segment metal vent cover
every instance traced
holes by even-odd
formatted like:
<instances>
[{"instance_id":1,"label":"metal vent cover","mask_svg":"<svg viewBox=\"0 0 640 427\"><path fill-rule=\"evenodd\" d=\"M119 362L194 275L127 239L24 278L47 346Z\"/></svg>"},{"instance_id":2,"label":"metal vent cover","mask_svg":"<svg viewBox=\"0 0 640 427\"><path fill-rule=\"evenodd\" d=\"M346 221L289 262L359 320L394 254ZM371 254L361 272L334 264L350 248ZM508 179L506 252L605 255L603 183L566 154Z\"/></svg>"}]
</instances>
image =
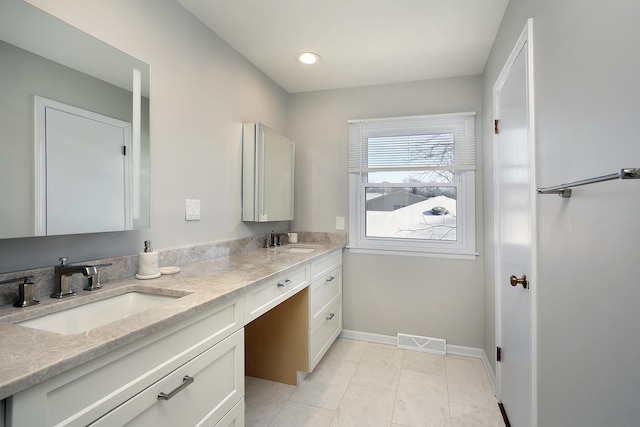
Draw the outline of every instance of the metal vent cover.
<instances>
[{"instance_id":1,"label":"metal vent cover","mask_svg":"<svg viewBox=\"0 0 640 427\"><path fill-rule=\"evenodd\" d=\"M397 336L397 347L403 349L427 352L442 355L446 355L446 339L427 337L398 333Z\"/></svg>"}]
</instances>

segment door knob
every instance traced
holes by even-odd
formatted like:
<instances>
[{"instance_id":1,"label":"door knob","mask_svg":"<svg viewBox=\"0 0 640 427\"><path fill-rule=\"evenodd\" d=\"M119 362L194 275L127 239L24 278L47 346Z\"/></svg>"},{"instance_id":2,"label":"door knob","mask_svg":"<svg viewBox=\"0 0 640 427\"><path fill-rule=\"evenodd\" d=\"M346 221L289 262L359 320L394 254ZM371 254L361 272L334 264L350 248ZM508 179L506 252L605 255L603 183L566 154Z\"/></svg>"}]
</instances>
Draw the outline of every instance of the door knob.
<instances>
[{"instance_id":1,"label":"door knob","mask_svg":"<svg viewBox=\"0 0 640 427\"><path fill-rule=\"evenodd\" d=\"M523 275L521 279L516 276L511 274L510 279L510 284L515 287L519 284L520 284L526 289L530 288L529 287L529 283L526 275Z\"/></svg>"}]
</instances>

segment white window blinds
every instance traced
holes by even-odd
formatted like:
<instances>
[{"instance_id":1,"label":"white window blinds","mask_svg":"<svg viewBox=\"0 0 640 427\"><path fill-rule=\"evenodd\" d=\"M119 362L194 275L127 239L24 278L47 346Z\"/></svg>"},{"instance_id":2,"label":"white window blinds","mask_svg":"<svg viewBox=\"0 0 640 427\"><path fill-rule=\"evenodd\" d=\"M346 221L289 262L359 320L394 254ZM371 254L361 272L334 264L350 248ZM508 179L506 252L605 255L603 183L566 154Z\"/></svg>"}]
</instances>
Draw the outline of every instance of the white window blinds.
<instances>
[{"instance_id":1,"label":"white window blinds","mask_svg":"<svg viewBox=\"0 0 640 427\"><path fill-rule=\"evenodd\" d=\"M350 173L358 173L380 171L409 170L475 170L475 113L452 114L349 121L349 160L348 167Z\"/></svg>"}]
</instances>

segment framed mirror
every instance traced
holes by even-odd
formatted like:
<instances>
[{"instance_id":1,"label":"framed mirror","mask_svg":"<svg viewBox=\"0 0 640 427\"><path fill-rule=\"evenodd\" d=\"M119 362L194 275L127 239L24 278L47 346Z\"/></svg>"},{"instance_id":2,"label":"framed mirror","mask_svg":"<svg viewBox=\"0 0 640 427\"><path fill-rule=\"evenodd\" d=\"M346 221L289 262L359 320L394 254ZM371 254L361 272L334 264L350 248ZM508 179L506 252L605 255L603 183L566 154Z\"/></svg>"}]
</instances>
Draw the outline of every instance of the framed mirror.
<instances>
[{"instance_id":1,"label":"framed mirror","mask_svg":"<svg viewBox=\"0 0 640 427\"><path fill-rule=\"evenodd\" d=\"M0 238L15 238L48 235L91 233L149 228L149 66L134 58L21 0L3 0L0 4L0 178L4 184L0 188ZM115 126L121 134L113 139L109 127ZM95 117L100 117L105 126L95 127Z\"/></svg>"}]
</instances>

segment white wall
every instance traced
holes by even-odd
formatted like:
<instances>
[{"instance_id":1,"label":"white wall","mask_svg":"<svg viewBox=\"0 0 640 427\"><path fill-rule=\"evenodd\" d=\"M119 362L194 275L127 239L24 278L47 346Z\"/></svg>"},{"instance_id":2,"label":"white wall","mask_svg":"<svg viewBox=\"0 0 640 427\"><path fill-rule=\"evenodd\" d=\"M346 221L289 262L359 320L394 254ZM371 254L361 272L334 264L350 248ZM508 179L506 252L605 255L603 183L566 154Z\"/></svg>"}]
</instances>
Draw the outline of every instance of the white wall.
<instances>
[{"instance_id":1,"label":"white wall","mask_svg":"<svg viewBox=\"0 0 640 427\"><path fill-rule=\"evenodd\" d=\"M56 264L59 256L66 256L75 261L135 253L141 250L144 239L151 239L156 249L185 244L254 235L270 230L274 225L247 225L241 221L241 125L243 121L260 121L281 132L287 132L287 93L172 0L100 0L89 2L78 0L55 1L31 0L33 4L88 33L149 64L151 73L151 230L74 236L0 240L0 271L9 271ZM184 217L185 198L201 199L202 220L198 222L185 222ZM276 223L276 229L286 229L289 223Z\"/></svg>"},{"instance_id":2,"label":"white wall","mask_svg":"<svg viewBox=\"0 0 640 427\"><path fill-rule=\"evenodd\" d=\"M538 421L540 426L634 426L640 424L640 382L638 326L640 322L638 277L640 273L640 222L636 214L640 208L640 181L612 181L575 189L572 198L564 200L554 195L538 195L538 283L532 283L537 289L538 325ZM612 173L623 167L639 167L638 118L640 114L640 48L640 2L623 0L606 3L581 0L511 0L484 72L485 141L490 141L491 89L527 18L534 17L535 80L537 151L537 185L546 186ZM493 326L493 260L485 257L486 308L485 349L492 354L495 341ZM491 220L492 216L491 143L485 143L485 236L492 236ZM489 254L491 246L488 238L484 253Z\"/></svg>"},{"instance_id":3,"label":"white wall","mask_svg":"<svg viewBox=\"0 0 640 427\"><path fill-rule=\"evenodd\" d=\"M294 94L289 97L289 134L296 142L296 213L293 228L298 230L335 231L335 216L348 216L347 150L348 138L347 120L354 119L474 111L481 115L481 76L467 77ZM351 254L346 251L344 262L344 329L388 335L394 335L399 332L445 338L452 344L479 347L483 346L483 314L482 263L480 259L475 261L447 260L432 258ZM482 248L481 218L482 196L477 194L477 248ZM479 189L482 180L477 178Z\"/></svg>"}]
</instances>

